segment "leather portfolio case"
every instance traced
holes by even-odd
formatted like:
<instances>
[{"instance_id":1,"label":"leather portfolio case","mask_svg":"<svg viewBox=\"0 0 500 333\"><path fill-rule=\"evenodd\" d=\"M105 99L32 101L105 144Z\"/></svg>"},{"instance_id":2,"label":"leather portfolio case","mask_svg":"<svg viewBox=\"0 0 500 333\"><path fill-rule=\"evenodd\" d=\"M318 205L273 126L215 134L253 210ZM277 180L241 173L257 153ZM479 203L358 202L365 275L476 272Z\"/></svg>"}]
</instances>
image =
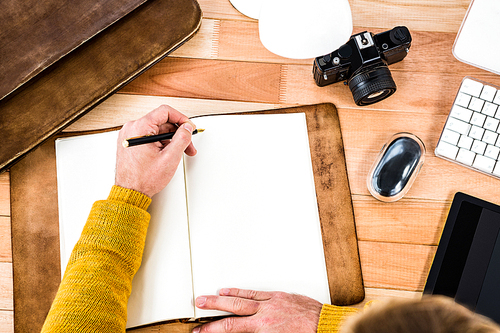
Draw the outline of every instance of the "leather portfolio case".
<instances>
[{"instance_id":1,"label":"leather portfolio case","mask_svg":"<svg viewBox=\"0 0 500 333\"><path fill-rule=\"evenodd\" d=\"M51 138L10 169L14 291L14 327L16 332L38 332L42 326L61 281L58 205L56 177L55 139ZM364 289L358 250L354 216L345 160L343 143L337 111L333 104L319 104L298 107L255 112L259 113L278 113L305 112L306 118L314 177L331 298L332 303L338 305L350 305L364 300ZM159 323L157 330L173 332L191 332L194 323ZM64 136L86 133L63 133Z\"/></svg>"},{"instance_id":2,"label":"leather portfolio case","mask_svg":"<svg viewBox=\"0 0 500 333\"><path fill-rule=\"evenodd\" d=\"M0 16L0 94L0 139L2 146L0 153L0 172L6 170L28 152L68 125L116 90L189 39L200 27L202 15L200 8L196 0L100 0L92 1L70 0L12 0L3 4Z\"/></svg>"}]
</instances>

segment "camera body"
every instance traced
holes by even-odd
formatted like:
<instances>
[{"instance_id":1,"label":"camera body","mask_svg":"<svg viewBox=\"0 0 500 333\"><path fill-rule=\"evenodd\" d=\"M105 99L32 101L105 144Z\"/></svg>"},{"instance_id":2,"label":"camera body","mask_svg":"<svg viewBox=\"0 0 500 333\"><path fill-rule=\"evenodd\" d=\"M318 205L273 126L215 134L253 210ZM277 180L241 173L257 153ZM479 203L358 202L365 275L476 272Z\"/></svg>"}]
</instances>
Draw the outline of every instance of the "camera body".
<instances>
[{"instance_id":1,"label":"camera body","mask_svg":"<svg viewBox=\"0 0 500 333\"><path fill-rule=\"evenodd\" d=\"M367 31L351 36L348 42L332 53L318 57L314 60L313 73L315 81L318 86L324 86L334 83L347 80L355 101L357 105L367 105L375 103L388 97L396 91L396 85L387 66L404 59L409 51L412 39L409 30L402 25L375 35Z\"/></svg>"}]
</instances>

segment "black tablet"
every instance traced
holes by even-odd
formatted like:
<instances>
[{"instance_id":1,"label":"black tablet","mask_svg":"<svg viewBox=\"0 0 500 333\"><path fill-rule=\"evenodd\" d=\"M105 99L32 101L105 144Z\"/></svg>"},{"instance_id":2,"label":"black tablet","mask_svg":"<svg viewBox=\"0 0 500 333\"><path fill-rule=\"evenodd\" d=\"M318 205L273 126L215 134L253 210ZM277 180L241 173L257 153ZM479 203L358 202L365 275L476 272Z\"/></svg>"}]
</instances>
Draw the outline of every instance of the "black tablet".
<instances>
[{"instance_id":1,"label":"black tablet","mask_svg":"<svg viewBox=\"0 0 500 333\"><path fill-rule=\"evenodd\" d=\"M441 238L424 290L424 294L437 294L444 295L454 298L457 302L466 306L472 310L488 317L500 324L500 243L499 239L500 223L500 206L471 196L463 193L457 192L454 197Z\"/></svg>"}]
</instances>

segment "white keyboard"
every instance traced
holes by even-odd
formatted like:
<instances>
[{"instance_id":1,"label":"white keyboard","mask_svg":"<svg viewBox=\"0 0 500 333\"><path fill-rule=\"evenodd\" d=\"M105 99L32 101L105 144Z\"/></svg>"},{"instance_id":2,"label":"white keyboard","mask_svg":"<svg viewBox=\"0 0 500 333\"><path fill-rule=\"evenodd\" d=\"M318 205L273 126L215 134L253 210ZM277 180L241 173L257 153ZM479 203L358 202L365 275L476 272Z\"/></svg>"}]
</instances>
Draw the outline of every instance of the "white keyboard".
<instances>
[{"instance_id":1,"label":"white keyboard","mask_svg":"<svg viewBox=\"0 0 500 333\"><path fill-rule=\"evenodd\" d=\"M500 163L499 159L500 149L500 87L489 84L470 77L465 77L462 82L441 135L435 151L436 156L444 158L495 177L500 178Z\"/></svg>"}]
</instances>

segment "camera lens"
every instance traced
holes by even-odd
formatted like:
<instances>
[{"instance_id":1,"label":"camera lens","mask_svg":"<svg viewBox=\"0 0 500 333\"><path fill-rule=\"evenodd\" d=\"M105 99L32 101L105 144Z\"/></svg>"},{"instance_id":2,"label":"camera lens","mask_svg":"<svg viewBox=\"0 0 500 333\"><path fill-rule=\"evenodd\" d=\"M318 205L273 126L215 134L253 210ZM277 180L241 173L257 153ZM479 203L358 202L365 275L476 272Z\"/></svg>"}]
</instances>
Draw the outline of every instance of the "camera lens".
<instances>
[{"instance_id":1,"label":"camera lens","mask_svg":"<svg viewBox=\"0 0 500 333\"><path fill-rule=\"evenodd\" d=\"M355 75L350 79L349 84L355 103L360 106L369 105L380 101L392 95L396 90L396 85L388 68L386 65L379 65L379 66L366 69Z\"/></svg>"}]
</instances>

